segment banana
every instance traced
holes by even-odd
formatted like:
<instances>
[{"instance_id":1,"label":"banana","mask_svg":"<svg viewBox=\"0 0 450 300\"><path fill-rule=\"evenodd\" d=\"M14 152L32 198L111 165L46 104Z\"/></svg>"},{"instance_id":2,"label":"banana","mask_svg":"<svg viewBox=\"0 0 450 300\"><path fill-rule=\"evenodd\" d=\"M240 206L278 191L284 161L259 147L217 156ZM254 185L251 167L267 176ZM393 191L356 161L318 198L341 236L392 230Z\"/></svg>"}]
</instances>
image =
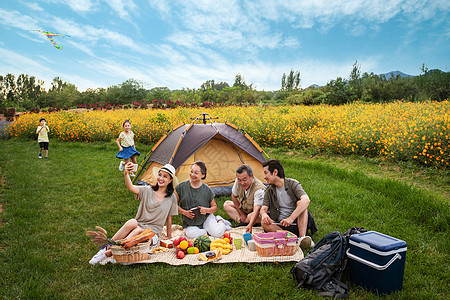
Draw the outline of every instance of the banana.
<instances>
[{"instance_id":1,"label":"banana","mask_svg":"<svg viewBox=\"0 0 450 300\"><path fill-rule=\"evenodd\" d=\"M228 249L232 250L233 248L230 244L226 243L224 244L218 243L212 242L214 243L211 243L210 247L218 247L226 249Z\"/></svg>"},{"instance_id":2,"label":"banana","mask_svg":"<svg viewBox=\"0 0 450 300\"><path fill-rule=\"evenodd\" d=\"M212 243L214 244L215 243L225 244L229 244L223 239L217 238L219 239L215 239Z\"/></svg>"},{"instance_id":3,"label":"banana","mask_svg":"<svg viewBox=\"0 0 450 300\"><path fill-rule=\"evenodd\" d=\"M228 254L232 251L233 248L232 245L221 239L216 239L211 243L210 248L212 250L219 250L223 252L221 253L225 255ZM224 242L226 243L222 243L222 241Z\"/></svg>"}]
</instances>

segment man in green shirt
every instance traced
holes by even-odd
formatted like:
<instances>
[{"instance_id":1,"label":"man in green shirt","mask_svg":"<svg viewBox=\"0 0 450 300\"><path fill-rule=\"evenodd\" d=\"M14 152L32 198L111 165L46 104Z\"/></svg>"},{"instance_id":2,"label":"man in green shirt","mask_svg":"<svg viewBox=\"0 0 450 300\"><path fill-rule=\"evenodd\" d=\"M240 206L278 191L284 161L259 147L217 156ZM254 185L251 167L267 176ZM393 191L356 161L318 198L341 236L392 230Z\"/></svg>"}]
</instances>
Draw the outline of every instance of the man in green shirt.
<instances>
[{"instance_id":1,"label":"man in green shirt","mask_svg":"<svg viewBox=\"0 0 450 300\"><path fill-rule=\"evenodd\" d=\"M285 177L284 169L280 161L276 159L271 159L263 163L264 171L264 178L269 185L265 192L263 204L261 208L261 222L262 226L266 232L273 232L281 230L287 230L299 236L301 249L306 249L313 246L312 239L306 235L308 228L313 235L318 229L314 220L308 209L310 202L309 198L298 181L294 179Z\"/></svg>"}]
</instances>

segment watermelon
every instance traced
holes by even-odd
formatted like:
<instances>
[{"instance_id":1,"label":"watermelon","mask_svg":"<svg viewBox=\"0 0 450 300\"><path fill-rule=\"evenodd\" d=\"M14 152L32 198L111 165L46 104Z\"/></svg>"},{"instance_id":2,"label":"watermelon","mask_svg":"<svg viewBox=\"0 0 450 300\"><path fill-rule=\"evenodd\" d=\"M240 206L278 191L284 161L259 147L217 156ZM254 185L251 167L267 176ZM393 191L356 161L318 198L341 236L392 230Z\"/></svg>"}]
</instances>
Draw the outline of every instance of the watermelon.
<instances>
[{"instance_id":1,"label":"watermelon","mask_svg":"<svg viewBox=\"0 0 450 300\"><path fill-rule=\"evenodd\" d=\"M210 238L207 236L199 236L201 237L197 237L194 242L194 246L198 248L200 252L205 252L210 250L210 246L211 242Z\"/></svg>"}]
</instances>

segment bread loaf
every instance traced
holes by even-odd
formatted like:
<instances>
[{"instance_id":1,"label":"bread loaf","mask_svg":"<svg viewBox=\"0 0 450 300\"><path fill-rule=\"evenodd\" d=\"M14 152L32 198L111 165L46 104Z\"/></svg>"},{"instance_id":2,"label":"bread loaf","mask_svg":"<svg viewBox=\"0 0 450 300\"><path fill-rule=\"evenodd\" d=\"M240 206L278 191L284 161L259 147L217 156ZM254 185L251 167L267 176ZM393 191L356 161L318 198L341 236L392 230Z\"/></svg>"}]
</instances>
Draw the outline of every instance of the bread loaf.
<instances>
[{"instance_id":1,"label":"bread loaf","mask_svg":"<svg viewBox=\"0 0 450 300\"><path fill-rule=\"evenodd\" d=\"M169 240L161 240L160 243L161 246L167 248L173 248L173 241Z\"/></svg>"}]
</instances>

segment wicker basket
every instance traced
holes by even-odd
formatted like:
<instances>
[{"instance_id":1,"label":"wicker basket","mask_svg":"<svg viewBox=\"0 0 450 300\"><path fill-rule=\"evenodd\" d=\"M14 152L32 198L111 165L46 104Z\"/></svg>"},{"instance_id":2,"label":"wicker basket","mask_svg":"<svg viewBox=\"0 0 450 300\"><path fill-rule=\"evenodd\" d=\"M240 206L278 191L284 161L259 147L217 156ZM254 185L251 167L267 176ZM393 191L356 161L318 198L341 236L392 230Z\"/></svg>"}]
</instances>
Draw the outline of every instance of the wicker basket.
<instances>
[{"instance_id":1,"label":"wicker basket","mask_svg":"<svg viewBox=\"0 0 450 300\"><path fill-rule=\"evenodd\" d=\"M272 256L289 256L293 255L296 249L298 239L296 235L292 233L285 231L279 231L281 232L256 233L252 235L255 242L258 255L265 257Z\"/></svg>"},{"instance_id":2,"label":"wicker basket","mask_svg":"<svg viewBox=\"0 0 450 300\"><path fill-rule=\"evenodd\" d=\"M151 240L143 243L140 243L127 249L121 246L111 246L111 250L114 258L118 263L125 264L132 264L147 260L148 260L148 254L150 250Z\"/></svg>"}]
</instances>

